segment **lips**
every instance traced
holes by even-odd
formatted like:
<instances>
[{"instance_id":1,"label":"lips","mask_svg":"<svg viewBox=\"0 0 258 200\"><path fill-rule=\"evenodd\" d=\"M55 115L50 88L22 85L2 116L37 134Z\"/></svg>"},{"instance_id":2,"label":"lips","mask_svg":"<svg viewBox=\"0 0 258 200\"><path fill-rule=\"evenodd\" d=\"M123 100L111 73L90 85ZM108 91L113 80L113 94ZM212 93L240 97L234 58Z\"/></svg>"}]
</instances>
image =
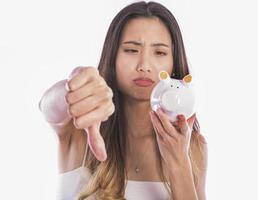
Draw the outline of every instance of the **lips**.
<instances>
[{"instance_id":1,"label":"lips","mask_svg":"<svg viewBox=\"0 0 258 200\"><path fill-rule=\"evenodd\" d=\"M142 87L146 87L150 86L155 82L153 80L148 78L141 77L133 80L135 84Z\"/></svg>"}]
</instances>

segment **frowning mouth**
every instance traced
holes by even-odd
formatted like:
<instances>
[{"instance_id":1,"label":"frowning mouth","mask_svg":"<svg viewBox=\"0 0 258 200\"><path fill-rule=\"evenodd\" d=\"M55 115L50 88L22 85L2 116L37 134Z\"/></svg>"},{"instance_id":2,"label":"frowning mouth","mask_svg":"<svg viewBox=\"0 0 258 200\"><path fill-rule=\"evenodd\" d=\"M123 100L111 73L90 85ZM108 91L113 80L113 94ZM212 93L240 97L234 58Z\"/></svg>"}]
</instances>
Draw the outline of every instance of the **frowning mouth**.
<instances>
[{"instance_id":1,"label":"frowning mouth","mask_svg":"<svg viewBox=\"0 0 258 200\"><path fill-rule=\"evenodd\" d=\"M142 87L147 87L151 86L154 82L154 81L148 78L138 78L133 80L136 85Z\"/></svg>"}]
</instances>

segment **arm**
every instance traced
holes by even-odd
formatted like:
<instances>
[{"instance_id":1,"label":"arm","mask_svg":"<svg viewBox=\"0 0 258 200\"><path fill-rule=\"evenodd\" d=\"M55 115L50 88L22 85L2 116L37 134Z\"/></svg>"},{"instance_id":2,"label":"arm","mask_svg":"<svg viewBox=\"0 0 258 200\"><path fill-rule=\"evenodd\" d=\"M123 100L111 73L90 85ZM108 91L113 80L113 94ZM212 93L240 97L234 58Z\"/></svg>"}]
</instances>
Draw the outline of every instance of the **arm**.
<instances>
[{"instance_id":1,"label":"arm","mask_svg":"<svg viewBox=\"0 0 258 200\"><path fill-rule=\"evenodd\" d=\"M175 163L171 163L170 167L171 166L173 166L169 171L169 176L170 188L172 192L173 200L198 200L197 192L194 183L194 181L192 173L192 169L190 161L190 158L186 157L187 158L183 158L181 162Z\"/></svg>"},{"instance_id":2,"label":"arm","mask_svg":"<svg viewBox=\"0 0 258 200\"><path fill-rule=\"evenodd\" d=\"M112 89L108 87L105 80L101 76L95 67L76 67L71 74L69 80L63 80L57 83L48 90L44 94L39 106L46 119L54 129L60 141L66 144L70 150L70 144L74 141L71 141L78 131L78 128L82 133L86 131L89 144L91 150L95 156L100 161L104 161L107 156L105 148L105 144L99 130L102 121L106 121L114 111L114 105L112 100L113 94Z\"/></svg>"},{"instance_id":3,"label":"arm","mask_svg":"<svg viewBox=\"0 0 258 200\"><path fill-rule=\"evenodd\" d=\"M155 114L152 110L150 113L152 123L156 134L160 152L168 171L168 176L170 183L170 187L173 198L173 200L190 200L205 199L205 195L204 186L205 180L206 170L202 170L202 172L198 175L197 180L198 178L202 181L196 186L194 182L195 181L192 173L192 168L189 153L190 147L191 149L193 161L199 159L199 165L198 163L200 169L206 169L207 161L207 148L205 148L205 142L199 142L201 138L196 138L201 135L197 133L192 133L193 128L193 124L195 120L195 114L190 117L191 118L186 119L184 115L178 115L176 123L172 123L166 114L159 108ZM195 147L197 144L199 147L203 146L203 148L195 148L196 150L203 149L204 153L201 154L197 151L193 152L192 147Z\"/></svg>"},{"instance_id":4,"label":"arm","mask_svg":"<svg viewBox=\"0 0 258 200\"><path fill-rule=\"evenodd\" d=\"M191 144L192 157L196 164L199 170L197 176L197 180L195 184L194 182L190 158L188 157L184 160L182 160L180 164L178 163L169 166L174 166L173 169L169 170L170 174L169 177L171 185L170 186L171 191L173 191L172 196L173 194L173 199L185 199L189 200L193 199L204 200L206 199L205 189L207 169L208 153L207 143L205 139L201 134L197 134L198 139Z\"/></svg>"},{"instance_id":5,"label":"arm","mask_svg":"<svg viewBox=\"0 0 258 200\"><path fill-rule=\"evenodd\" d=\"M67 94L66 85L67 80L61 80L49 88L43 95L39 103L39 108L43 115L45 119L54 131L58 139L58 168L60 173L66 172L81 166L83 158L83 154L85 150L85 143L87 142L87 138L82 136L83 130L76 129L73 123L72 119L67 112L68 106L65 100L65 95Z\"/></svg>"}]
</instances>

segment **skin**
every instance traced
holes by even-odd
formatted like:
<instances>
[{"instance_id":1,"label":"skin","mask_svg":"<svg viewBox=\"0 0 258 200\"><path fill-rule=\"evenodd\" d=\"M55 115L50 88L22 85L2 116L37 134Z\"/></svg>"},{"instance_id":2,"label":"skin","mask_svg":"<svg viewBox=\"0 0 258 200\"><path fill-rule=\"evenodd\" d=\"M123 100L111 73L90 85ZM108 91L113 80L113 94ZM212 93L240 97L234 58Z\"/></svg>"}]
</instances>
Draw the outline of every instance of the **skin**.
<instances>
[{"instance_id":1,"label":"skin","mask_svg":"<svg viewBox=\"0 0 258 200\"><path fill-rule=\"evenodd\" d=\"M39 107L49 125L54 129L58 140L59 171L63 173L72 170L81 166L87 140L91 150L97 159L101 161L106 160L106 153L104 141L99 132L99 127L101 122L107 120L110 115L114 112L114 105L112 101L113 92L107 85L104 79L99 74L97 69L93 67L76 67L71 73L68 80L62 80L55 84L45 92L39 104Z\"/></svg>"},{"instance_id":2,"label":"skin","mask_svg":"<svg viewBox=\"0 0 258 200\"><path fill-rule=\"evenodd\" d=\"M89 144L91 150L95 156L98 160L102 161L106 160L107 156L105 145L104 141L99 132L101 121L107 120L110 115L114 112L114 106L112 100L113 95L112 91L106 84L103 78L99 75L98 70L92 67L90 68L85 68L81 67L74 70L67 82L66 87L68 91L65 98L67 105L67 112L73 120L73 125L78 129L84 129L87 134L87 140Z\"/></svg>"},{"instance_id":3,"label":"skin","mask_svg":"<svg viewBox=\"0 0 258 200\"><path fill-rule=\"evenodd\" d=\"M139 18L131 21L125 27L118 51L116 63L116 74L117 72L119 90L125 95L125 112L129 125L126 130L128 141L127 145L128 149L126 166L128 173L128 179L148 181L160 181L159 173L160 167L157 159L160 153L167 168L166 175L172 184L171 189L174 195L172 199L205 199L205 182L207 159L207 148L204 144L202 148L204 153L202 157L196 157L197 153L193 152L193 155L199 164L202 170L200 174L198 185L194 185L191 170L191 164L189 160L187 152L189 148L190 136L190 131L194 120L194 116L186 121L182 115L178 124L180 129L179 131L174 128L164 113L151 113L149 99L152 89L158 81L158 70L166 70L170 75L173 67L170 35L163 23L156 18L149 19L143 18ZM105 147L99 132L99 126L101 122L107 120L110 115L114 112L114 106L112 102L112 92L103 79L93 67L80 67L80 69L76 68L71 74L68 81L61 81L56 84L46 91L41 100L39 106L45 117L56 133L58 139L59 159L59 172L65 172L70 171L81 166L86 142L89 141L90 146L97 159L101 160L105 160ZM154 84L149 87L140 88L134 84L133 79L140 76L148 77L154 80ZM144 168L143 172L136 176L132 170L135 163L139 163L140 156L145 156L140 166ZM125 41L135 41L131 43L124 44ZM87 138L83 133L87 130ZM62 99L65 95L66 102ZM67 91L64 91L65 83ZM89 105L89 101L95 103ZM156 45L161 43L166 45Z\"/></svg>"},{"instance_id":4,"label":"skin","mask_svg":"<svg viewBox=\"0 0 258 200\"><path fill-rule=\"evenodd\" d=\"M171 44L171 37L165 25L157 18L137 18L128 22L123 31L117 56L116 65L116 73L119 89L125 97L124 101L126 119L128 120L128 126L126 130L128 140L126 160L126 166L129 180L154 181L162 181L158 174L160 167L157 160L159 151L166 168L166 175L172 184L171 189L173 192L173 199L205 199L205 172L201 174L199 178L201 183L197 186L194 185L190 159L188 155L192 128L195 117L195 114L187 120L183 115L178 116L178 122L173 124L169 121L168 117L164 112L160 111L156 113L151 112L150 102L150 95L153 88L158 83L158 72L165 69L170 75L173 68L173 58ZM147 77L153 80L154 84L148 87L139 87L132 81L138 77ZM137 175L134 171L135 163L142 164L140 165L144 170ZM201 167L206 168L206 162L201 157L202 163ZM155 144L159 144L157 149ZM163 44L161 45L152 45L154 44ZM144 150L148 147L148 151Z\"/></svg>"}]
</instances>

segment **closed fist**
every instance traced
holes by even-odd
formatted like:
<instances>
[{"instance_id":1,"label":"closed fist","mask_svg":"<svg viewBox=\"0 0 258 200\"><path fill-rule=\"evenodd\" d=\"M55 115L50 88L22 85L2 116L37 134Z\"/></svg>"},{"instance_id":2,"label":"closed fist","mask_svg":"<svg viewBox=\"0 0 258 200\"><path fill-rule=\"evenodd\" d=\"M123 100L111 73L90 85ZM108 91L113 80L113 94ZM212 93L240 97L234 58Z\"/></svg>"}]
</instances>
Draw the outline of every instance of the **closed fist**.
<instances>
[{"instance_id":1,"label":"closed fist","mask_svg":"<svg viewBox=\"0 0 258 200\"><path fill-rule=\"evenodd\" d=\"M111 89L107 85L105 81L99 74L98 70L93 67L78 67L73 70L68 79L66 85L67 93L65 97L68 107L67 112L73 119L74 126L79 129L83 129L87 132L88 136L88 141L91 149L94 154L98 160L102 161L106 159L106 153L104 141L99 132L99 129L101 121L106 121L110 115L114 112L115 107L112 101L113 93Z\"/></svg>"}]
</instances>

